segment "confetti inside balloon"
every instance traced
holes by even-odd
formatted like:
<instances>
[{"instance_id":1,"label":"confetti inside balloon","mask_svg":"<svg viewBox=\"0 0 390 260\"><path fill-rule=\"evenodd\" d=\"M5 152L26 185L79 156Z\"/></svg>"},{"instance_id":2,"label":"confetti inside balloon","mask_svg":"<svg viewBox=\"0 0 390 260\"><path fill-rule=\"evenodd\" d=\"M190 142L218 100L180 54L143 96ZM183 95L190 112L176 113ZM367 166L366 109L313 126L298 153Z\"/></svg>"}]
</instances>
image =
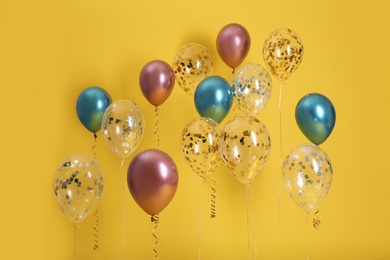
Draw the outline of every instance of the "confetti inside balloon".
<instances>
[{"instance_id":1,"label":"confetti inside balloon","mask_svg":"<svg viewBox=\"0 0 390 260\"><path fill-rule=\"evenodd\" d=\"M218 142L221 135L221 130L218 124L213 119L200 117L189 122L182 132L181 142L182 152L183 156L195 174L196 173L199 177L205 178L214 172L220 160L218 146Z\"/></svg>"},{"instance_id":2,"label":"confetti inside balloon","mask_svg":"<svg viewBox=\"0 0 390 260\"><path fill-rule=\"evenodd\" d=\"M298 206L308 213L309 213L316 209L320 203L327 194L331 186L333 175L332 165L326 153L318 146L311 144L302 144L292 149L286 157L284 161L282 170L284 183L289 194Z\"/></svg>"},{"instance_id":3,"label":"confetti inside balloon","mask_svg":"<svg viewBox=\"0 0 390 260\"><path fill-rule=\"evenodd\" d=\"M173 69L176 81L185 92L191 95L194 95L195 90L199 83L205 78L211 75L213 70L213 62L211 56L209 52L206 48L199 44L195 43L190 43L185 45L179 50L174 58L173 65Z\"/></svg>"},{"instance_id":4,"label":"confetti inside balloon","mask_svg":"<svg viewBox=\"0 0 390 260\"><path fill-rule=\"evenodd\" d=\"M105 141L117 156L123 159L131 155L138 147L142 142L145 132L145 122L143 114L138 105L130 101L124 100L119 100L110 105L105 112L102 121L102 130Z\"/></svg>"},{"instance_id":5,"label":"confetti inside balloon","mask_svg":"<svg viewBox=\"0 0 390 260\"><path fill-rule=\"evenodd\" d=\"M252 116L242 115L234 118L225 125L222 132L222 136L220 140L220 151L223 163L233 176L241 183L247 185L251 184L253 182L267 162L271 151L271 141L269 133L265 125L256 118Z\"/></svg>"},{"instance_id":6,"label":"confetti inside balloon","mask_svg":"<svg viewBox=\"0 0 390 260\"><path fill-rule=\"evenodd\" d=\"M296 70L299 66L301 64L304 52L304 46L298 34L292 30L287 28L279 28L272 32L267 38L264 43L263 48L263 59L271 74L279 80L284 81L288 79Z\"/></svg>"},{"instance_id":7,"label":"confetti inside balloon","mask_svg":"<svg viewBox=\"0 0 390 260\"><path fill-rule=\"evenodd\" d=\"M98 162L88 155L74 155L65 159L56 171L53 180L53 190L58 204L67 219L73 223L78 223L85 219L96 207L100 201L103 193L104 182L104 178L102 170Z\"/></svg>"},{"instance_id":8,"label":"confetti inside balloon","mask_svg":"<svg viewBox=\"0 0 390 260\"><path fill-rule=\"evenodd\" d=\"M259 114L264 108L267 105L271 95L272 89L272 82L271 77L266 69L260 65L255 63L245 63L235 70L233 79L234 97L237 101L238 107L242 112L246 114L255 116Z\"/></svg>"}]
</instances>

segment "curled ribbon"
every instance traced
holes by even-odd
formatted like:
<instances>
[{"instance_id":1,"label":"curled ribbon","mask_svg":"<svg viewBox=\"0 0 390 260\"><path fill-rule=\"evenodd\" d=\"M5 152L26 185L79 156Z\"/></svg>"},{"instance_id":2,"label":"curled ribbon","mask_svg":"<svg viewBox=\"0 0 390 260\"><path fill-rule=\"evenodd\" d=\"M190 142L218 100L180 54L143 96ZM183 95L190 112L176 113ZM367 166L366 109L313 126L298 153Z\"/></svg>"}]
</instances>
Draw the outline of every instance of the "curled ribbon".
<instances>
[{"instance_id":1,"label":"curled ribbon","mask_svg":"<svg viewBox=\"0 0 390 260\"><path fill-rule=\"evenodd\" d=\"M155 230L156 230L159 223L159 217L158 215L154 215L152 216L151 217L151 222L154 222L155 224L155 225L152 231L152 234L156 241L155 242L153 246L153 250L155 254L154 258L155 260L158 256L158 253L156 249L156 247L159 241L157 236L155 234Z\"/></svg>"},{"instance_id":2,"label":"curled ribbon","mask_svg":"<svg viewBox=\"0 0 390 260\"><path fill-rule=\"evenodd\" d=\"M215 196L216 190L215 188L216 182L214 178L214 175L211 179L211 218L215 218L216 216L216 194Z\"/></svg>"}]
</instances>

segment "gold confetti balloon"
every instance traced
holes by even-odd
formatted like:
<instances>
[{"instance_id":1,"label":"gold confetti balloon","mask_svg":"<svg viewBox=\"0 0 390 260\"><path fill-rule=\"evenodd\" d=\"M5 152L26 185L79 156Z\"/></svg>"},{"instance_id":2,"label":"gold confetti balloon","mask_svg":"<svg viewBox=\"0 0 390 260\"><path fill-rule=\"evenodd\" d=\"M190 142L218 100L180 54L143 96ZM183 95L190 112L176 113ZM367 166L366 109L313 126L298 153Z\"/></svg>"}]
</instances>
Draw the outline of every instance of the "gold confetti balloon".
<instances>
[{"instance_id":1,"label":"gold confetti balloon","mask_svg":"<svg viewBox=\"0 0 390 260\"><path fill-rule=\"evenodd\" d=\"M234 97L237 101L238 107L244 114L256 116L264 109L268 102L270 98L272 90L272 82L271 77L266 69L258 64L249 62L242 65L236 69L234 74L233 81Z\"/></svg>"},{"instance_id":2,"label":"gold confetti balloon","mask_svg":"<svg viewBox=\"0 0 390 260\"><path fill-rule=\"evenodd\" d=\"M174 58L173 65L173 69L176 81L185 92L193 96L197 86L203 79L211 75L213 70L213 62L211 56L209 52L206 48L199 44L195 43L190 43L183 46L177 53Z\"/></svg>"},{"instance_id":3,"label":"gold confetti balloon","mask_svg":"<svg viewBox=\"0 0 390 260\"><path fill-rule=\"evenodd\" d=\"M304 52L304 46L298 34L292 30L287 28L279 28L272 32L267 38L264 43L263 48L263 58L265 63L271 74L279 80L284 81L288 79L296 70L299 66L301 64Z\"/></svg>"},{"instance_id":4,"label":"gold confetti balloon","mask_svg":"<svg viewBox=\"0 0 390 260\"><path fill-rule=\"evenodd\" d=\"M129 156L138 148L142 141L145 133L145 122L143 114L138 105L128 100L120 100L111 104L106 110L102 119L102 131L104 139L108 145L117 156L123 159Z\"/></svg>"},{"instance_id":5,"label":"gold confetti balloon","mask_svg":"<svg viewBox=\"0 0 390 260\"><path fill-rule=\"evenodd\" d=\"M98 162L88 155L72 155L64 160L62 164L58 168L54 174L52 186L57 203L68 220L73 223L78 223L85 219L96 207L102 198L104 183L104 178L102 170Z\"/></svg>"},{"instance_id":6,"label":"gold confetti balloon","mask_svg":"<svg viewBox=\"0 0 390 260\"><path fill-rule=\"evenodd\" d=\"M286 157L283 164L282 170L284 183L289 194L298 206L308 213L309 213L316 209L328 192L331 186L333 175L332 165L327 155L319 146L312 144L302 144L292 149Z\"/></svg>"},{"instance_id":7,"label":"gold confetti balloon","mask_svg":"<svg viewBox=\"0 0 390 260\"><path fill-rule=\"evenodd\" d=\"M218 142L221 135L221 130L218 124L213 119L201 117L195 119L188 123L186 127L182 130L181 143L182 153L184 158L194 172L200 177L205 178L209 175L214 172L220 160L218 146Z\"/></svg>"},{"instance_id":8,"label":"gold confetti balloon","mask_svg":"<svg viewBox=\"0 0 390 260\"><path fill-rule=\"evenodd\" d=\"M220 141L220 151L223 163L232 175L242 184L249 185L253 182L267 162L270 155L271 147L271 141L269 133L265 125L255 117L247 115L242 115L234 118L226 124L223 129Z\"/></svg>"}]
</instances>

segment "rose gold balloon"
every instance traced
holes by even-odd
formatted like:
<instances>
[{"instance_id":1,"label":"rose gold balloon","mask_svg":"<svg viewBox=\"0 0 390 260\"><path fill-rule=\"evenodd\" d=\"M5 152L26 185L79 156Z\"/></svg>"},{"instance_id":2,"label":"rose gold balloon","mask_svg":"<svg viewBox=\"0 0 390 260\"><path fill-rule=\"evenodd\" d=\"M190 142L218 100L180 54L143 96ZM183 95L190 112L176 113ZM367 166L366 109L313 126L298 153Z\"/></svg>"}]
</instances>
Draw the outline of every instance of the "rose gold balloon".
<instances>
[{"instance_id":1,"label":"rose gold balloon","mask_svg":"<svg viewBox=\"0 0 390 260\"><path fill-rule=\"evenodd\" d=\"M218 53L222 60L230 67L234 69L240 65L243 61L247 55L249 51L251 42L249 33L244 27L238 24L233 23L229 24L222 28L218 35L216 44Z\"/></svg>"},{"instance_id":2,"label":"rose gold balloon","mask_svg":"<svg viewBox=\"0 0 390 260\"><path fill-rule=\"evenodd\" d=\"M149 149L138 154L132 161L128 168L127 179L129 189L132 196L139 206L148 214L153 216L159 214L170 202L174 196L178 185L178 173L176 165L170 156L164 152L156 149Z\"/></svg>"},{"instance_id":3,"label":"rose gold balloon","mask_svg":"<svg viewBox=\"0 0 390 260\"><path fill-rule=\"evenodd\" d=\"M143 68L140 74L139 83L143 94L148 101L152 104L156 106L160 105L168 98L172 91L174 86L175 82L173 71L170 65L163 61L159 60L155 60L146 64Z\"/></svg>"}]
</instances>

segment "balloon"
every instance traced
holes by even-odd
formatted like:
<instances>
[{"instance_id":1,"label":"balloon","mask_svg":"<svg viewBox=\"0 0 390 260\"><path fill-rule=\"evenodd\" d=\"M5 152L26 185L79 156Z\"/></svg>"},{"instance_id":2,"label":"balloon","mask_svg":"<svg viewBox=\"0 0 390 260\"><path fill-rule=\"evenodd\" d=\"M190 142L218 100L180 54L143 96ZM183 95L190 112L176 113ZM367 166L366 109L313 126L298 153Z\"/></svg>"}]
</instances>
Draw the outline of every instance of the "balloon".
<instances>
[{"instance_id":1,"label":"balloon","mask_svg":"<svg viewBox=\"0 0 390 260\"><path fill-rule=\"evenodd\" d=\"M221 29L217 37L216 45L218 53L220 57L225 63L225 64L234 69L240 65L248 54L250 48L251 42L250 36L247 30L241 25L234 23L225 26Z\"/></svg>"},{"instance_id":2,"label":"balloon","mask_svg":"<svg viewBox=\"0 0 390 260\"><path fill-rule=\"evenodd\" d=\"M90 87L82 91L77 100L76 107L77 116L82 124L90 131L94 133L98 132L101 128L101 123L103 115L106 109L111 103L111 98L107 91L100 87Z\"/></svg>"},{"instance_id":3,"label":"balloon","mask_svg":"<svg viewBox=\"0 0 390 260\"><path fill-rule=\"evenodd\" d=\"M156 149L150 149L142 152L135 156L128 168L127 179L129 189L132 196L138 205L148 214L153 216L159 214L170 202L174 196L177 189L178 181L178 173L176 165L170 156L164 152Z\"/></svg>"},{"instance_id":4,"label":"balloon","mask_svg":"<svg viewBox=\"0 0 390 260\"><path fill-rule=\"evenodd\" d=\"M326 153L318 146L311 144L303 144L292 149L285 159L282 168L283 178L287 191L298 206L299 206L308 213L316 209L329 190L332 182L333 172L331 163Z\"/></svg>"},{"instance_id":5,"label":"balloon","mask_svg":"<svg viewBox=\"0 0 390 260\"><path fill-rule=\"evenodd\" d=\"M313 143L317 145L321 144L328 138L332 131L334 127L336 118L335 110L330 100L322 94L313 93L304 96L298 103L296 107L295 114L296 121L300 129L305 136Z\"/></svg>"},{"instance_id":6,"label":"balloon","mask_svg":"<svg viewBox=\"0 0 390 260\"><path fill-rule=\"evenodd\" d=\"M304 52L304 47L302 42L300 38L297 33L290 29L286 28L279 28L272 32L267 38L264 43L263 48L263 55L264 61L273 76L277 78L278 80L283 81L287 80L295 71L299 66L302 61L303 56Z\"/></svg>"},{"instance_id":7,"label":"balloon","mask_svg":"<svg viewBox=\"0 0 390 260\"><path fill-rule=\"evenodd\" d=\"M267 70L258 64L252 63L246 63L242 65L235 71L233 79L234 96L237 101L239 109L244 113L250 115L256 116L267 104L271 95L272 87L272 81L270 76Z\"/></svg>"},{"instance_id":8,"label":"balloon","mask_svg":"<svg viewBox=\"0 0 390 260\"><path fill-rule=\"evenodd\" d=\"M168 98L172 91L174 86L175 80L172 68L166 62L159 60L155 60L146 64L141 71L139 81L140 86L142 92L145 97L152 105L159 106Z\"/></svg>"},{"instance_id":9,"label":"balloon","mask_svg":"<svg viewBox=\"0 0 390 260\"><path fill-rule=\"evenodd\" d=\"M186 161L194 172L200 177L205 178L210 174L214 172L220 159L219 155L218 142L221 135L221 130L218 124L213 119L200 117L189 122L182 132L181 145L183 155Z\"/></svg>"},{"instance_id":10,"label":"balloon","mask_svg":"<svg viewBox=\"0 0 390 260\"><path fill-rule=\"evenodd\" d=\"M227 123L223 129L220 141L220 151L223 163L232 175L241 183L247 185L251 184L255 179L268 160L271 148L271 142L269 133L265 125L256 118L248 115L240 115L242 116L237 116Z\"/></svg>"},{"instance_id":11,"label":"balloon","mask_svg":"<svg viewBox=\"0 0 390 260\"><path fill-rule=\"evenodd\" d=\"M102 170L98 162L88 155L72 155L64 160L55 172L53 180L53 190L58 204L67 219L73 223L78 223L85 219L96 207L102 198L104 183L104 178Z\"/></svg>"},{"instance_id":12,"label":"balloon","mask_svg":"<svg viewBox=\"0 0 390 260\"><path fill-rule=\"evenodd\" d=\"M109 147L113 150L115 154L121 158L125 158L131 155L138 147L142 141L145 133L145 121L141 110L135 103L125 100L119 100L110 105L104 113L102 121L102 129L104 138Z\"/></svg>"},{"instance_id":13,"label":"balloon","mask_svg":"<svg viewBox=\"0 0 390 260\"><path fill-rule=\"evenodd\" d=\"M173 66L174 74L176 81L185 92L191 95L194 95L195 90L199 83L205 78L211 75L213 70L213 64L211 56L209 52L206 48L199 44L194 43L190 43L185 45L177 52L173 62Z\"/></svg>"},{"instance_id":14,"label":"balloon","mask_svg":"<svg viewBox=\"0 0 390 260\"><path fill-rule=\"evenodd\" d=\"M210 76L201 81L197 88L194 96L194 100L196 108L200 116L210 118L219 123L225 118L229 111L232 105L233 98L232 93L232 88L226 80L219 76Z\"/></svg>"}]
</instances>

